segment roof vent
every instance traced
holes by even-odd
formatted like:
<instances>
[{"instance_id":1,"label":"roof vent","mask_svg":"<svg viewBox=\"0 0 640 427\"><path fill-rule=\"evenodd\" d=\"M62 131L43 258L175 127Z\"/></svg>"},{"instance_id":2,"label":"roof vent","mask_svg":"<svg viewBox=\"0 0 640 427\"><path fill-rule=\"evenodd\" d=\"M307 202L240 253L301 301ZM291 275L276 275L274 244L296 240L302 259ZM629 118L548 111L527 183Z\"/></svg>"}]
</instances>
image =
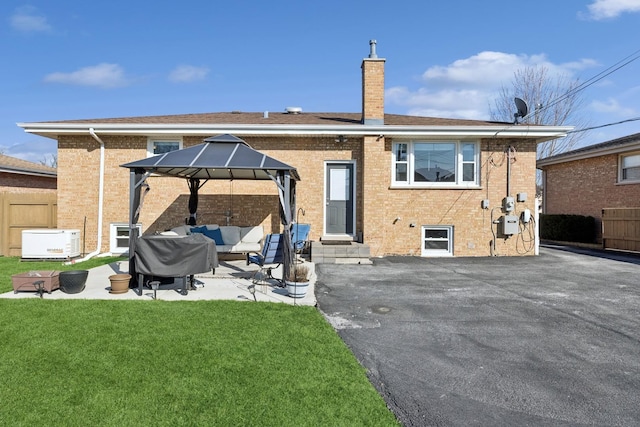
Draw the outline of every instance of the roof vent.
<instances>
[{"instance_id":1,"label":"roof vent","mask_svg":"<svg viewBox=\"0 0 640 427\"><path fill-rule=\"evenodd\" d=\"M287 107L286 106L285 111L287 114L299 114L302 112L302 108L300 107Z\"/></svg>"}]
</instances>

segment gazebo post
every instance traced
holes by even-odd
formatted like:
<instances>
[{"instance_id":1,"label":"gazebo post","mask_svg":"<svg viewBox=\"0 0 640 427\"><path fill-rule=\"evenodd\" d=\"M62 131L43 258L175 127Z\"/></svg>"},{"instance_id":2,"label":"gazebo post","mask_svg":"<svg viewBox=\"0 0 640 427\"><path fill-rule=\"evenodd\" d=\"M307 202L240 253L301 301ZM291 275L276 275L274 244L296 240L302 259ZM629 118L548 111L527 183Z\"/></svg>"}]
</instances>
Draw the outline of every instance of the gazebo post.
<instances>
[{"instance_id":1,"label":"gazebo post","mask_svg":"<svg viewBox=\"0 0 640 427\"><path fill-rule=\"evenodd\" d=\"M144 196L149 189L149 185L146 185L146 180L149 175L150 174L142 169L130 169L130 199L129 206L130 210L129 217L129 273L134 280L138 280L135 276L134 253L138 236L138 229L137 225L139 218ZM143 187L145 187L145 193L141 192Z\"/></svg>"},{"instance_id":2,"label":"gazebo post","mask_svg":"<svg viewBox=\"0 0 640 427\"><path fill-rule=\"evenodd\" d=\"M293 215L291 202L295 199L292 198L292 188L295 192L295 188L291 182L291 176L289 171L283 171L278 173L279 187L281 206L282 211L281 220L284 227L284 246L283 250L284 254L283 267L283 280L286 280L294 263L294 257L295 253L293 249L293 245L291 237L291 228Z\"/></svg>"}]
</instances>

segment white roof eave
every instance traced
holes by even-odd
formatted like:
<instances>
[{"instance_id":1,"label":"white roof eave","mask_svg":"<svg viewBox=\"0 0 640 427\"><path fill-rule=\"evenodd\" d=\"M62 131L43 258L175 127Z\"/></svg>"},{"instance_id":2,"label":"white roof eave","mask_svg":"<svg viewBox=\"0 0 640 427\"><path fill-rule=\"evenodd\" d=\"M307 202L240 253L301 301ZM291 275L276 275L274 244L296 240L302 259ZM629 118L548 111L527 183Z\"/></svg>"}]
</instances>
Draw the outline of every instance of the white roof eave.
<instances>
[{"instance_id":1,"label":"white roof eave","mask_svg":"<svg viewBox=\"0 0 640 427\"><path fill-rule=\"evenodd\" d=\"M61 134L86 134L91 127L97 133L108 135L200 135L223 133L250 135L324 135L367 136L412 137L420 136L443 137L459 137L534 138L540 142L565 136L574 127L564 126L533 126L521 125L489 126L435 126L413 125L405 126L383 125L344 125L340 126L322 125L277 125L201 124L144 124L87 122L83 123L59 123L43 122L41 123L17 123L25 132L53 138Z\"/></svg>"}]
</instances>

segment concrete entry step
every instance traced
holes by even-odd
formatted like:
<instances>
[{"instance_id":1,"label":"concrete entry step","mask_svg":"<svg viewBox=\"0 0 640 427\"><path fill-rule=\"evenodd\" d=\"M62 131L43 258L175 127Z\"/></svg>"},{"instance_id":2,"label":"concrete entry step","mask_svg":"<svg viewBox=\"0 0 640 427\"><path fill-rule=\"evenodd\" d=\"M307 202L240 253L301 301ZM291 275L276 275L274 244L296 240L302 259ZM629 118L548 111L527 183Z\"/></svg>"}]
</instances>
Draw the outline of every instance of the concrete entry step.
<instances>
[{"instance_id":1,"label":"concrete entry step","mask_svg":"<svg viewBox=\"0 0 640 427\"><path fill-rule=\"evenodd\" d=\"M322 240L324 241L315 241L311 242L311 261L315 263L338 263L361 264L370 264L370 249L368 245L351 241L330 240L330 241Z\"/></svg>"}]
</instances>

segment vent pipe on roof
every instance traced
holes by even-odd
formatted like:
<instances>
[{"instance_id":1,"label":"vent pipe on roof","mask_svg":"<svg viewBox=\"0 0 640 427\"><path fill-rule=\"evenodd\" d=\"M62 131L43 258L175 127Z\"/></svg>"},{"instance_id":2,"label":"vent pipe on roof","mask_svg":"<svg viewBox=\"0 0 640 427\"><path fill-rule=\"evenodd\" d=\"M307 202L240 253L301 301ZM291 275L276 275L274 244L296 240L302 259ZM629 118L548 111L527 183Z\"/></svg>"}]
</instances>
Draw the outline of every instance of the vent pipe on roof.
<instances>
[{"instance_id":1,"label":"vent pipe on roof","mask_svg":"<svg viewBox=\"0 0 640 427\"><path fill-rule=\"evenodd\" d=\"M285 112L288 114L299 114L302 112L302 108L300 107L286 107Z\"/></svg>"},{"instance_id":2,"label":"vent pipe on roof","mask_svg":"<svg viewBox=\"0 0 640 427\"><path fill-rule=\"evenodd\" d=\"M376 47L377 41L374 39L373 39L369 41L370 47L370 51L369 58L377 58Z\"/></svg>"}]
</instances>

